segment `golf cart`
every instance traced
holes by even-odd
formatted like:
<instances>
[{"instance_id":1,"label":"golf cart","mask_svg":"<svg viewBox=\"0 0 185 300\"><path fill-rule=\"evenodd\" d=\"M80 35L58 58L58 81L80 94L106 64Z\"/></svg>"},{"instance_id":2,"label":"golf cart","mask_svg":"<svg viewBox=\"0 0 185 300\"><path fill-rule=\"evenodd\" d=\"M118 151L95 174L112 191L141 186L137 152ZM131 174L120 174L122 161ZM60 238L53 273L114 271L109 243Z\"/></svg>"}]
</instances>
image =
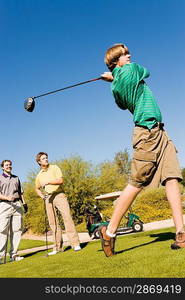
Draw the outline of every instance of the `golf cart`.
<instances>
[{"instance_id":1,"label":"golf cart","mask_svg":"<svg viewBox=\"0 0 185 300\"><path fill-rule=\"evenodd\" d=\"M86 211L86 227L90 236L94 239L98 239L99 238L99 234L98 230L99 226L104 225L108 225L109 221L110 220L103 220L103 216L102 215L99 211L97 206L95 204L93 208L87 208ZM132 232L139 232L143 230L143 223L137 215L132 213L130 209L130 212L128 212L127 216L124 216L127 220L125 224L120 226L117 230L117 234L122 234ZM115 192L101 195L96 197L97 202L100 200L114 200L114 205L116 205L116 200L119 196L122 193L119 191Z\"/></svg>"},{"instance_id":2,"label":"golf cart","mask_svg":"<svg viewBox=\"0 0 185 300\"><path fill-rule=\"evenodd\" d=\"M91 208L86 209L86 227L91 238L97 239L99 238L99 234L98 230L99 226L104 225L108 225L108 221L103 221L103 217L101 213L99 211L97 206L95 205Z\"/></svg>"}]
</instances>

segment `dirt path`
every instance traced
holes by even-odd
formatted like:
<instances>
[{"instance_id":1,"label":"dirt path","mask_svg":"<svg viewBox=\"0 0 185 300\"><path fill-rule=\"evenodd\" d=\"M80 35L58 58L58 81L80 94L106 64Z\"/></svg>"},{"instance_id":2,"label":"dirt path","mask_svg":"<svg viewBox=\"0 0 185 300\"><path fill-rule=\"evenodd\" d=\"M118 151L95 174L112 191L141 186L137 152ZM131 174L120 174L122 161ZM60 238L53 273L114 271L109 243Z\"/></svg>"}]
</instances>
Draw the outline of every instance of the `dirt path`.
<instances>
[{"instance_id":1,"label":"dirt path","mask_svg":"<svg viewBox=\"0 0 185 300\"><path fill-rule=\"evenodd\" d=\"M28 239L37 240L46 241L46 235L31 235L27 233L26 233L22 235L22 239ZM39 246L41 247L37 247L23 250L18 251L19 256L20 255L23 255L29 253L35 252L47 249L46 246ZM81 243L89 242L93 241L87 232L82 232L84 233L79 233L80 244ZM64 247L69 246L70 244L66 234L64 232L63 235L63 243ZM48 235L47 238L48 241L51 242L53 241L52 236L53 235ZM49 249L52 249L53 247L52 243L51 245L48 245L48 249Z\"/></svg>"}]
</instances>

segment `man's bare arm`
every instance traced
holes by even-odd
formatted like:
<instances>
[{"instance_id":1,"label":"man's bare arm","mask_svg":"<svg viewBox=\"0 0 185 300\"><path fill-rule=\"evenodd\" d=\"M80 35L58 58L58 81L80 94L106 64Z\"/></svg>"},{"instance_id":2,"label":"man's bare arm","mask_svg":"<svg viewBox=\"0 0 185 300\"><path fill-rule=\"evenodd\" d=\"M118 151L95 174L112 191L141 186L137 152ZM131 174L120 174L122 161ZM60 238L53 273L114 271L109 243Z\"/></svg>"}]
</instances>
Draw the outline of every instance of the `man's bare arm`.
<instances>
[{"instance_id":1,"label":"man's bare arm","mask_svg":"<svg viewBox=\"0 0 185 300\"><path fill-rule=\"evenodd\" d=\"M62 177L60 178L59 178L52 180L44 182L42 182L42 187L45 187L47 185L59 185L63 184L64 181Z\"/></svg>"}]
</instances>

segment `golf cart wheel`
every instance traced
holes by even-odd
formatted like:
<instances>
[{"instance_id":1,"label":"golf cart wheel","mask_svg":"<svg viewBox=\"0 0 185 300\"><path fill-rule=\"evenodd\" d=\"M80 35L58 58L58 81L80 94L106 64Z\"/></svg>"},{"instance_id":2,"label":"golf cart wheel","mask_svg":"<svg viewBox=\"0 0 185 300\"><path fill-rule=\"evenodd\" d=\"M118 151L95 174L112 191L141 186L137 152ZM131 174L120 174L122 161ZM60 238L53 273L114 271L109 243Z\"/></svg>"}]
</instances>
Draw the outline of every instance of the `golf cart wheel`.
<instances>
[{"instance_id":1,"label":"golf cart wheel","mask_svg":"<svg viewBox=\"0 0 185 300\"><path fill-rule=\"evenodd\" d=\"M143 230L143 223L139 222L134 222L133 226L132 227L134 231L135 232L139 232Z\"/></svg>"},{"instance_id":2,"label":"golf cart wheel","mask_svg":"<svg viewBox=\"0 0 185 300\"><path fill-rule=\"evenodd\" d=\"M100 238L98 228L96 228L93 233L95 239L99 239Z\"/></svg>"}]
</instances>

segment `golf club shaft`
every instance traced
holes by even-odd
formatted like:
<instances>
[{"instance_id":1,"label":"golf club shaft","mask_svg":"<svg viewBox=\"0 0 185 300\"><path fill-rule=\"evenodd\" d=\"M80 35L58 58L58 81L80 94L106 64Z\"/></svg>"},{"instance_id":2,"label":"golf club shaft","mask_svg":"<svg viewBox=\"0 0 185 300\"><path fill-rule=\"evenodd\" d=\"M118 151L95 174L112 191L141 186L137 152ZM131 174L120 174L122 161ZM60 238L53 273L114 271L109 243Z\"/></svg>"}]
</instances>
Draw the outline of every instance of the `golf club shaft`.
<instances>
[{"instance_id":1,"label":"golf club shaft","mask_svg":"<svg viewBox=\"0 0 185 300\"><path fill-rule=\"evenodd\" d=\"M95 81L102 79L102 77L97 77L99 78L96 78L86 81L79 83L69 86L59 89L49 92L36 96L32 97L34 99L48 95L54 93L67 89L75 87L81 85Z\"/></svg>"},{"instance_id":2,"label":"golf club shaft","mask_svg":"<svg viewBox=\"0 0 185 300\"><path fill-rule=\"evenodd\" d=\"M10 228L10 224L9 222L8 228L6 242L5 249L4 260L4 264L6 264L7 250L8 246L9 234ZM10 221L11 223L11 218Z\"/></svg>"},{"instance_id":3,"label":"golf club shaft","mask_svg":"<svg viewBox=\"0 0 185 300\"><path fill-rule=\"evenodd\" d=\"M44 199L44 205L45 219L45 233L46 245L46 249L48 255L48 246L47 231L47 216L46 203L46 199Z\"/></svg>"}]
</instances>

